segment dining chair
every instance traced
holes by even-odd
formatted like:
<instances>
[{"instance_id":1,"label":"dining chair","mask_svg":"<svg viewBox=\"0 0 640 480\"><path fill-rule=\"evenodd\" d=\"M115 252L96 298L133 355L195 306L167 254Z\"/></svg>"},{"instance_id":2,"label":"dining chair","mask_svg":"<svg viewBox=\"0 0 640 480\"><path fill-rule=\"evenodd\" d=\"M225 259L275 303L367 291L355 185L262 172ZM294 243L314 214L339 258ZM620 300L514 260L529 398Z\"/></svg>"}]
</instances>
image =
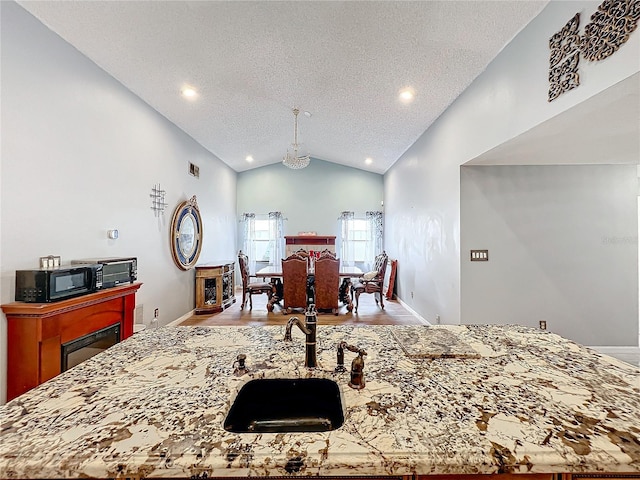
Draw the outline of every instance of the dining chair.
<instances>
[{"instance_id":1,"label":"dining chair","mask_svg":"<svg viewBox=\"0 0 640 480\"><path fill-rule=\"evenodd\" d=\"M300 257L304 258L307 262L308 268L311 268L312 264L312 259L309 251L303 248L301 248L297 250L292 254L298 255Z\"/></svg>"},{"instance_id":2,"label":"dining chair","mask_svg":"<svg viewBox=\"0 0 640 480\"><path fill-rule=\"evenodd\" d=\"M270 300L273 290L273 286L270 282L258 281L251 282L251 278L258 278L250 274L249 257L240 250L238 254L238 262L239 264L243 287L242 300L240 307L243 310L248 298L249 302L250 310L252 310L252 295L266 293ZM266 304L270 305L269 300Z\"/></svg>"},{"instance_id":3,"label":"dining chair","mask_svg":"<svg viewBox=\"0 0 640 480\"><path fill-rule=\"evenodd\" d=\"M339 298L340 278L339 274L340 264L340 260L330 255L322 255L315 261L314 286L315 296L314 300L317 311L330 310L334 315L338 315L339 306L338 304Z\"/></svg>"},{"instance_id":4,"label":"dining chair","mask_svg":"<svg viewBox=\"0 0 640 480\"><path fill-rule=\"evenodd\" d=\"M308 302L307 287L307 259L294 253L285 259L281 260L282 266L283 300L284 302L282 311L284 315L290 313L294 309L299 309L306 310Z\"/></svg>"},{"instance_id":5,"label":"dining chair","mask_svg":"<svg viewBox=\"0 0 640 480\"><path fill-rule=\"evenodd\" d=\"M321 251L319 255L319 258L323 258L323 257L327 256L331 257L335 259L336 258L336 253L328 249L325 249Z\"/></svg>"},{"instance_id":6,"label":"dining chair","mask_svg":"<svg viewBox=\"0 0 640 480\"><path fill-rule=\"evenodd\" d=\"M355 295L355 311L358 312L358 307L359 295L362 293L368 293L373 294L377 305L379 304L380 308L384 310L383 296L383 287L388 257L384 251L375 257L374 270L366 273L357 279L357 282L353 285L352 289Z\"/></svg>"}]
</instances>

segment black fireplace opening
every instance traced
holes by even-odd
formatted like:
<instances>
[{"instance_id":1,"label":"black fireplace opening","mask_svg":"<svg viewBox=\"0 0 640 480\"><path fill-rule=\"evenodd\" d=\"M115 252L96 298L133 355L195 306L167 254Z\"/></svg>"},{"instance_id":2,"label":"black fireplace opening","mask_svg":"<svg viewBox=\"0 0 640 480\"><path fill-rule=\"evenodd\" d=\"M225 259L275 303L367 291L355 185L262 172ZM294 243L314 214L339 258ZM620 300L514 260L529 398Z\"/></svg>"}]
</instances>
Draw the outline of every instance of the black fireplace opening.
<instances>
[{"instance_id":1,"label":"black fireplace opening","mask_svg":"<svg viewBox=\"0 0 640 480\"><path fill-rule=\"evenodd\" d=\"M61 345L61 373L100 353L112 346L120 342L121 338L120 331L120 324L113 325L99 330Z\"/></svg>"}]
</instances>

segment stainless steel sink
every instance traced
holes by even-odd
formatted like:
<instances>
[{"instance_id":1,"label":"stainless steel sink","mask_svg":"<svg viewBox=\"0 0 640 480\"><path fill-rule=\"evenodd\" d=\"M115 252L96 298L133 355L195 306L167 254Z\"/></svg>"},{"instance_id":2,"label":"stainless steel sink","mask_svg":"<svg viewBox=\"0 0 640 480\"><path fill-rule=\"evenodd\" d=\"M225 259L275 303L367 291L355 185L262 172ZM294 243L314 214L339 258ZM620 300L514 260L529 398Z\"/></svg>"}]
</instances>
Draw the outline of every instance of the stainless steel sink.
<instances>
[{"instance_id":1,"label":"stainless steel sink","mask_svg":"<svg viewBox=\"0 0 640 480\"><path fill-rule=\"evenodd\" d=\"M306 378L304 379L255 379L248 382L241 388L224 422L224 429L236 433L286 432L319 432L337 429L345 422L339 386L333 380L317 378Z\"/></svg>"}]
</instances>

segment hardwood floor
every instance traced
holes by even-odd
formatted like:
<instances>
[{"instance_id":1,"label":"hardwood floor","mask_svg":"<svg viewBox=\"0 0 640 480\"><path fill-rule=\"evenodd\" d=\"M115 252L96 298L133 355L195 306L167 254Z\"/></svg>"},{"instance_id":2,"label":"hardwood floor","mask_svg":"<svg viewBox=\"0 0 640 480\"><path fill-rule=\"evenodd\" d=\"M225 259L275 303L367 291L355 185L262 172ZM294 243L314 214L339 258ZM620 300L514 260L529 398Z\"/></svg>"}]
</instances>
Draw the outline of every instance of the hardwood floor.
<instances>
[{"instance_id":1,"label":"hardwood floor","mask_svg":"<svg viewBox=\"0 0 640 480\"><path fill-rule=\"evenodd\" d=\"M339 315L320 313L317 318L319 325L421 325L421 321L395 300L385 300L385 309L381 310L376 304L372 295L364 294L360 296L360 304L358 314L348 312L345 306L341 307ZM266 309L266 295L257 295L253 297L253 311L249 310L247 306L244 310L240 310L241 292L236 295L236 303L226 310L215 315L194 315L182 321L179 325L184 326L275 325L284 325L291 316L299 316L302 320L305 315L301 312L295 312L291 314L283 315L280 309L276 306L275 311L270 313ZM636 366L640 366L640 353L636 350L632 353L621 353L606 347L592 347L597 350L602 348L605 353Z\"/></svg>"},{"instance_id":2,"label":"hardwood floor","mask_svg":"<svg viewBox=\"0 0 640 480\"><path fill-rule=\"evenodd\" d=\"M361 294L360 299L359 310L357 314L353 312L348 312L346 306L341 306L338 316L330 313L319 313L317 318L318 324L331 325L345 324L358 325L399 325L422 324L422 322L398 302L394 300L384 300L385 309L383 310L376 304L372 294ZM194 315L181 322L179 326L208 326L231 325L278 325L285 324L291 316L299 316L302 320L305 314L301 311L297 311L290 314L283 314L280 308L276 306L273 312L268 312L266 308L267 295L253 295L253 309L249 310L248 304L244 310L240 310L241 292L236 292L236 303L222 312L212 315Z\"/></svg>"}]
</instances>

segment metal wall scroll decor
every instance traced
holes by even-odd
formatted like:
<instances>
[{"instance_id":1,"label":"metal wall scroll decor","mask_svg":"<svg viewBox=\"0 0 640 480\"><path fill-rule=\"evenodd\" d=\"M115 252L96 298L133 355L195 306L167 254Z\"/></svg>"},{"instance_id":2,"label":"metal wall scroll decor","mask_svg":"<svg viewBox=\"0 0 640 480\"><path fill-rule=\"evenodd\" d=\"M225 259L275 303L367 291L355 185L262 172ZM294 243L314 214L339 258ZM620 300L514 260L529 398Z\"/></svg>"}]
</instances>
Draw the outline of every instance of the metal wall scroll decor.
<instances>
[{"instance_id":1,"label":"metal wall scroll decor","mask_svg":"<svg viewBox=\"0 0 640 480\"><path fill-rule=\"evenodd\" d=\"M156 217L163 213L167 205L165 201L166 190L161 189L160 184L155 184L152 188L150 196L152 200L151 208L154 212Z\"/></svg>"},{"instance_id":2,"label":"metal wall scroll decor","mask_svg":"<svg viewBox=\"0 0 640 480\"><path fill-rule=\"evenodd\" d=\"M550 53L549 88L549 94L548 101L552 101L563 93L572 89L579 85L579 78L578 69L580 48L580 36L578 31L580 16L578 12L562 29L551 37L549 41Z\"/></svg>"},{"instance_id":3,"label":"metal wall scroll decor","mask_svg":"<svg viewBox=\"0 0 640 480\"><path fill-rule=\"evenodd\" d=\"M627 41L631 33L635 30L640 19L640 0L605 0L591 16L590 23L586 25L584 35L580 35L578 30L580 17L577 13L562 29L549 39L550 55L549 83L548 102L556 99L559 95L576 87L580 84L578 71L579 57L580 52L587 61L600 61L612 55Z\"/></svg>"},{"instance_id":4,"label":"metal wall scroll decor","mask_svg":"<svg viewBox=\"0 0 640 480\"><path fill-rule=\"evenodd\" d=\"M590 61L599 61L608 57L617 51L621 45L627 41L631 33L636 29L640 15L640 0L606 0L590 18L591 22L586 25L581 48L584 58Z\"/></svg>"}]
</instances>

